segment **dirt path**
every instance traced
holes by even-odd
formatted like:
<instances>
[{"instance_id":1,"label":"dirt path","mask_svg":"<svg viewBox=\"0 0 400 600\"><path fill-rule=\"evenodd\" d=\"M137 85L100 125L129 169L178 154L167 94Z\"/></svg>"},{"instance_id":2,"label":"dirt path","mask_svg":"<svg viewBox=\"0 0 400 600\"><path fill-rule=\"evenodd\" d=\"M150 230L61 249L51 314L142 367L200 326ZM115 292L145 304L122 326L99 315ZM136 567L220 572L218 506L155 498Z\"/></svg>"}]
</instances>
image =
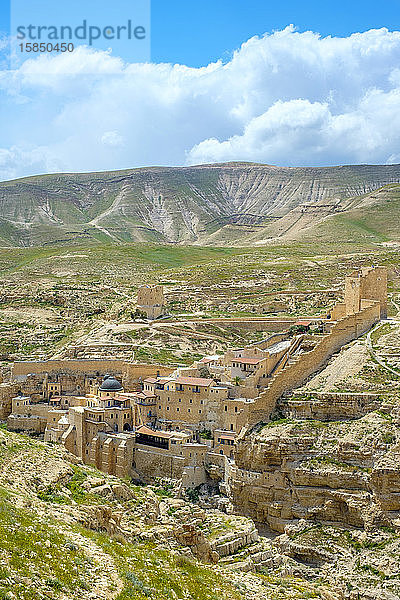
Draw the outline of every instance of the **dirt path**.
<instances>
[{"instance_id":1,"label":"dirt path","mask_svg":"<svg viewBox=\"0 0 400 600\"><path fill-rule=\"evenodd\" d=\"M376 332L378 330L388 322L384 321L379 323L372 329L368 333L366 339L366 344L367 348L371 355L378 364L387 371L397 376L400 376L400 372L388 366L377 354L374 349L371 337L372 333Z\"/></svg>"}]
</instances>

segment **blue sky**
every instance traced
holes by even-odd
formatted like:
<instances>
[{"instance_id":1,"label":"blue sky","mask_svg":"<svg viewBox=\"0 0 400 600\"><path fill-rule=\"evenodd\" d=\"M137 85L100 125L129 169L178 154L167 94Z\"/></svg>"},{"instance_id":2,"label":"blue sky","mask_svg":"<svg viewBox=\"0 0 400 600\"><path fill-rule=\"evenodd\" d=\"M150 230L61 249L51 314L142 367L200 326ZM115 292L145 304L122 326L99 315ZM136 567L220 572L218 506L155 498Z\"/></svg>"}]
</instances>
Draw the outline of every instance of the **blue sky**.
<instances>
[{"instance_id":1,"label":"blue sky","mask_svg":"<svg viewBox=\"0 0 400 600\"><path fill-rule=\"evenodd\" d=\"M153 0L151 4L151 62L138 63L131 45L123 42L109 54L106 44L97 48L81 47L69 55L33 56L17 69L0 71L0 180L44 172L106 170L158 164L177 165L243 160L291 166L400 162L400 0L386 0L380 4L368 1L286 2L207 0L201 2ZM85 6L84 17L107 24L110 18L124 19L133 0L115 0L113 4L94 0L71 0L63 7ZM37 0L34 5L53 18L65 19L60 3ZM0 31L7 32L9 17L3 0L0 11Z\"/></svg>"},{"instance_id":2,"label":"blue sky","mask_svg":"<svg viewBox=\"0 0 400 600\"><path fill-rule=\"evenodd\" d=\"M264 0L204 0L200 2L184 0L151 0L151 61L156 62L170 62L199 67L221 58L227 60L235 49L252 36L259 35L294 24L299 31L311 30L325 36L347 36L354 32L361 32L377 28L386 27L391 30L400 30L400 0L385 0L379 3L371 0L324 0L287 0L283 2L271 2ZM112 4L107 0L74 0L55 2L48 0L12 0L16 4L35 4L35 13L41 4L44 13L47 5L56 14L73 14L76 7L83 7L86 14L100 21L111 11L115 13L117 8L121 15L129 15L129 7L133 4L132 0L115 0ZM0 7L0 31L9 32L10 10L10 1L3 0ZM131 59L129 46L127 43L120 54L126 61Z\"/></svg>"},{"instance_id":3,"label":"blue sky","mask_svg":"<svg viewBox=\"0 0 400 600\"><path fill-rule=\"evenodd\" d=\"M200 1L178 0L170 2L163 0L152 0L152 60L156 62L180 62L192 66L201 66L223 57L227 57L246 40L255 35L259 35L294 24L300 31L312 30L323 35L344 36L374 28L387 27L392 30L400 28L400 0L384 0L380 2L369 0L289 0L274 2L267 0L204 0Z\"/></svg>"}]
</instances>

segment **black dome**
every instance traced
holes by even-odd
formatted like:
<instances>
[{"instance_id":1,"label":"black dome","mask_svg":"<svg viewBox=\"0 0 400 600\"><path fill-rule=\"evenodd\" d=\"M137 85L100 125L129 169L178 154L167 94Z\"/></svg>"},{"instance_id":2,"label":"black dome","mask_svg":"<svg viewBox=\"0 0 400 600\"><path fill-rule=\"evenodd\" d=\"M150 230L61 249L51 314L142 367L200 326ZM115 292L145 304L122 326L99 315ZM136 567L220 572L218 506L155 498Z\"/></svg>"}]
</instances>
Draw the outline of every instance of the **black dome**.
<instances>
[{"instance_id":1,"label":"black dome","mask_svg":"<svg viewBox=\"0 0 400 600\"><path fill-rule=\"evenodd\" d=\"M119 391L123 390L123 388L121 384L115 377L111 376L105 376L103 381L100 387L99 388L100 391Z\"/></svg>"}]
</instances>

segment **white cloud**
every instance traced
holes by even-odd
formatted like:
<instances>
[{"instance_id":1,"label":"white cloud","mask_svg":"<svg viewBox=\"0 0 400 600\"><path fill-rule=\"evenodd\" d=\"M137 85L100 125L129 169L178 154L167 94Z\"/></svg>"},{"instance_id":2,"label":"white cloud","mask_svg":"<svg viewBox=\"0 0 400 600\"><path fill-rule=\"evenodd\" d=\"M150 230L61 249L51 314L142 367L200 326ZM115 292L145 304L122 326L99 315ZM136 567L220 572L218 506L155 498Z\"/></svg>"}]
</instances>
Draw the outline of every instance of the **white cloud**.
<instances>
[{"instance_id":1,"label":"white cloud","mask_svg":"<svg viewBox=\"0 0 400 600\"><path fill-rule=\"evenodd\" d=\"M69 171L125 168L153 164L177 164L235 160L249 160L285 165L321 165L366 162L394 162L400 155L400 33L383 29L354 34L346 38L323 38L312 32L299 33L290 26L283 31L247 40L226 65L219 61L199 69L167 64L128 64L106 52L85 48L55 57L42 56L26 62L17 71L0 73L0 85L3 91L0 124L5 155L2 176L24 175L34 171L58 167Z\"/></svg>"},{"instance_id":2,"label":"white cloud","mask_svg":"<svg viewBox=\"0 0 400 600\"><path fill-rule=\"evenodd\" d=\"M101 142L104 146L115 147L122 146L124 143L124 138L116 131L109 131L104 133L101 137Z\"/></svg>"},{"instance_id":3,"label":"white cloud","mask_svg":"<svg viewBox=\"0 0 400 600\"><path fill-rule=\"evenodd\" d=\"M36 173L61 172L66 169L66 165L61 164L54 156L49 155L47 149L39 147L31 148L22 148L14 146L10 148L0 148L0 180L11 180L30 173ZM23 170L21 174L21 165Z\"/></svg>"}]
</instances>

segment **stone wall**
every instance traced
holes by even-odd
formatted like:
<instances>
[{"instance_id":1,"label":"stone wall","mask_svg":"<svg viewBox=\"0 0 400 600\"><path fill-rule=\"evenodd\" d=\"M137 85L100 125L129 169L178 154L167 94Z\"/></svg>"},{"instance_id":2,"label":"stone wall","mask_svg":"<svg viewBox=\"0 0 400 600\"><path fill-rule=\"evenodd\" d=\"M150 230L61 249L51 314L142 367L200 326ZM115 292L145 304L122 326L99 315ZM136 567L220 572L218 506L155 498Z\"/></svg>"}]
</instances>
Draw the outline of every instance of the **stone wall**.
<instances>
[{"instance_id":1,"label":"stone wall","mask_svg":"<svg viewBox=\"0 0 400 600\"><path fill-rule=\"evenodd\" d=\"M370 329L372 325L380 321L380 302L372 301L358 313L344 317L332 326L330 333L322 337L320 342L310 351L302 354L273 377L267 389L258 396L253 403L250 403L242 413L238 424L243 426L255 424L260 421L268 421L278 399L285 392L300 386L305 380L319 368L336 352L344 345L355 339Z\"/></svg>"},{"instance_id":2,"label":"stone wall","mask_svg":"<svg viewBox=\"0 0 400 600\"><path fill-rule=\"evenodd\" d=\"M0 420L5 420L11 414L12 406L12 398L16 396L20 390L20 385L16 382L12 383L0 383Z\"/></svg>"},{"instance_id":3,"label":"stone wall","mask_svg":"<svg viewBox=\"0 0 400 600\"><path fill-rule=\"evenodd\" d=\"M12 379L19 380L19 385L23 387L23 392L33 396L35 391L40 394L46 386L46 381L51 380L54 375L61 384L62 393L87 393L88 382L91 377L100 377L107 373L122 379L122 384L129 389L140 389L140 382L147 377L166 376L173 372L174 368L158 365L133 363L117 359L59 359L43 361L16 361L12 368ZM1 402L1 388L0 390L0 404ZM81 390L75 389L80 386Z\"/></svg>"},{"instance_id":4,"label":"stone wall","mask_svg":"<svg viewBox=\"0 0 400 600\"><path fill-rule=\"evenodd\" d=\"M137 384L149 377L166 376L170 375L175 369L173 368L155 364L147 364L129 363L124 363L122 368L123 378L122 383L130 389L133 387L137 387Z\"/></svg>"},{"instance_id":5,"label":"stone wall","mask_svg":"<svg viewBox=\"0 0 400 600\"><path fill-rule=\"evenodd\" d=\"M380 302L381 312L381 318L387 318L387 267L378 267L370 268L366 267L356 271L348 276L345 281L345 293L344 302L346 306L347 314L358 312L361 308L362 300L374 300Z\"/></svg>"},{"instance_id":6,"label":"stone wall","mask_svg":"<svg viewBox=\"0 0 400 600\"><path fill-rule=\"evenodd\" d=\"M133 467L144 479L158 477L164 477L174 479L181 479L185 465L185 457L174 455L165 451L137 444L135 447L133 458Z\"/></svg>"},{"instance_id":7,"label":"stone wall","mask_svg":"<svg viewBox=\"0 0 400 600\"><path fill-rule=\"evenodd\" d=\"M202 324L208 324L234 327L248 331L282 332L287 330L297 322L299 318L286 318L282 319L276 318L244 318L236 318L232 319L228 318L204 319L200 321L192 320L187 322L199 322ZM316 323L322 320L320 318L310 319Z\"/></svg>"},{"instance_id":8,"label":"stone wall","mask_svg":"<svg viewBox=\"0 0 400 600\"><path fill-rule=\"evenodd\" d=\"M121 374L125 363L121 360L99 359L55 359L57 360L35 361L17 361L13 364L12 371L12 378L23 375L27 375L31 373L41 373L64 372L81 373L86 375L93 374L101 375L105 373L116 374Z\"/></svg>"}]
</instances>

